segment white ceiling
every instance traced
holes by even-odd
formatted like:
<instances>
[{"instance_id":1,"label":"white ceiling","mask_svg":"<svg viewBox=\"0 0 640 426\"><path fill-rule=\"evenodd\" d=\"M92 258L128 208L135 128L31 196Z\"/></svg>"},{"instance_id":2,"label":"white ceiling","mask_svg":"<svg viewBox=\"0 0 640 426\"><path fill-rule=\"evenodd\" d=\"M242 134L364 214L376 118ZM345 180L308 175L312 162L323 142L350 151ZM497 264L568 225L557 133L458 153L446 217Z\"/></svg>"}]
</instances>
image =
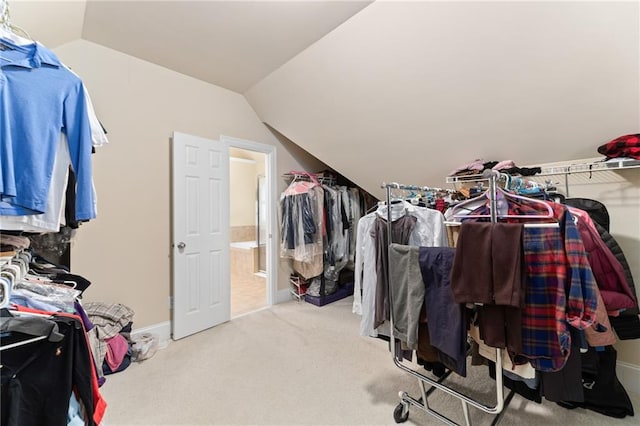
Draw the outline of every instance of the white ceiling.
<instances>
[{"instance_id":1,"label":"white ceiling","mask_svg":"<svg viewBox=\"0 0 640 426\"><path fill-rule=\"evenodd\" d=\"M348 178L376 194L382 180L440 186L448 170L479 157L488 160L514 159L519 165L593 157L597 146L614 137L640 130L639 2L415 1L241 1L88 1L11 0L12 22L25 28L36 39L51 47L82 38L243 94L263 121Z\"/></svg>"},{"instance_id":2,"label":"white ceiling","mask_svg":"<svg viewBox=\"0 0 640 426\"><path fill-rule=\"evenodd\" d=\"M368 4L367 2L303 1L135 1L121 2L88 0L83 33L83 38L196 78L242 93L290 59L328 33Z\"/></svg>"},{"instance_id":3,"label":"white ceiling","mask_svg":"<svg viewBox=\"0 0 640 426\"><path fill-rule=\"evenodd\" d=\"M84 20L86 4L85 0L58 1L46 0L34 1L30 0L9 0L11 22L25 30L31 38L39 41L49 47L54 48L64 44L81 38Z\"/></svg>"},{"instance_id":4,"label":"white ceiling","mask_svg":"<svg viewBox=\"0 0 640 426\"><path fill-rule=\"evenodd\" d=\"M321 1L307 0L285 1L246 1L240 0L218 1L155 1L79 0L63 1L41 0L10 0L12 22L26 29L33 38L52 48L77 39L82 38L219 86L242 93L362 9L372 1Z\"/></svg>"},{"instance_id":5,"label":"white ceiling","mask_svg":"<svg viewBox=\"0 0 640 426\"><path fill-rule=\"evenodd\" d=\"M381 195L380 184L383 180L441 187L448 172L477 158L492 160L513 159L519 166L599 156L595 148L613 138L640 130L640 66L639 2L447 2L430 1L424 2L375 2L244 93L261 119L310 153L375 195Z\"/></svg>"}]
</instances>

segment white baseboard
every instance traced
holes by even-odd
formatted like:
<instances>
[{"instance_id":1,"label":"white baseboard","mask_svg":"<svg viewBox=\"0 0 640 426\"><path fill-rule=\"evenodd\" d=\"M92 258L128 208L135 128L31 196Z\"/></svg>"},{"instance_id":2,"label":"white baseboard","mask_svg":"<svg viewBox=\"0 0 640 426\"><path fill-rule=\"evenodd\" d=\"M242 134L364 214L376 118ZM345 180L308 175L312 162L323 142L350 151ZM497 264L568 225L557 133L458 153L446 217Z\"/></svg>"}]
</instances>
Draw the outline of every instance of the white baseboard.
<instances>
[{"instance_id":1,"label":"white baseboard","mask_svg":"<svg viewBox=\"0 0 640 426\"><path fill-rule=\"evenodd\" d=\"M171 339L171 321L164 321L166 322L159 323L149 326L137 329L132 330L132 335L143 333L150 333L155 334L159 336L159 348L163 348L166 347Z\"/></svg>"},{"instance_id":2,"label":"white baseboard","mask_svg":"<svg viewBox=\"0 0 640 426\"><path fill-rule=\"evenodd\" d=\"M276 295L276 300L274 304L277 304L286 302L292 300L292 296L290 290L288 289L279 289Z\"/></svg>"},{"instance_id":3,"label":"white baseboard","mask_svg":"<svg viewBox=\"0 0 640 426\"><path fill-rule=\"evenodd\" d=\"M617 361L616 373L619 380L627 391L635 393L640 395L640 366L623 362Z\"/></svg>"}]
</instances>

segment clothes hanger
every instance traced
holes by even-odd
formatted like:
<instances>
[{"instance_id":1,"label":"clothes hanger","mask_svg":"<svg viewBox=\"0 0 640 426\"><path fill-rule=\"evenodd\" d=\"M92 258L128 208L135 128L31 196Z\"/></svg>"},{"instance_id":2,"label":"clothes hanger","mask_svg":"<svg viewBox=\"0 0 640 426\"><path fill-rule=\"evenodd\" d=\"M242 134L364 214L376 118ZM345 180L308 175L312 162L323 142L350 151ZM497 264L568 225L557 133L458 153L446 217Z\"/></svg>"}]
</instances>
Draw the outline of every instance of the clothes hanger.
<instances>
[{"instance_id":1,"label":"clothes hanger","mask_svg":"<svg viewBox=\"0 0 640 426\"><path fill-rule=\"evenodd\" d=\"M10 23L8 27L0 26L0 39L7 41L19 46L23 46L30 45L36 43L30 37L26 31L19 27L11 24ZM15 33L16 30L21 32L27 37L23 37Z\"/></svg>"},{"instance_id":2,"label":"clothes hanger","mask_svg":"<svg viewBox=\"0 0 640 426\"><path fill-rule=\"evenodd\" d=\"M404 197L393 192L393 187L390 193L389 206L387 206L387 201L382 201L378 202L378 206L375 212L378 216L386 220L388 219L388 215L387 211L390 207L391 219L392 221L396 221L402 217L408 215L410 211L414 211L415 207L410 203L406 201ZM395 185L399 188L398 184Z\"/></svg>"},{"instance_id":3,"label":"clothes hanger","mask_svg":"<svg viewBox=\"0 0 640 426\"><path fill-rule=\"evenodd\" d=\"M50 315L14 310L6 308L2 308L2 314L1 316L3 321L12 321L9 323L4 323L3 332L15 332L35 336L31 338L21 340L13 343L0 346L0 351L22 346L42 340L48 340L52 342L58 342L64 339L64 335L58 332L57 324L49 322L41 322L48 321L53 317ZM32 320L27 324L20 319L30 318L39 318L34 321L41 321L34 324ZM40 334L35 334L35 329L39 329Z\"/></svg>"},{"instance_id":4,"label":"clothes hanger","mask_svg":"<svg viewBox=\"0 0 640 426\"><path fill-rule=\"evenodd\" d=\"M11 23L10 18L9 4L7 0L2 0L0 3L0 38L7 40L17 45L26 45L33 44L34 40L30 36L27 31L20 27ZM22 34L25 37L19 36L18 32Z\"/></svg>"},{"instance_id":5,"label":"clothes hanger","mask_svg":"<svg viewBox=\"0 0 640 426\"><path fill-rule=\"evenodd\" d=\"M498 186L495 189L497 203L502 199L512 200L513 201L534 204L544 209L542 214L534 214L518 215L500 214L499 212L495 215L499 218L530 219L546 219L555 218L555 214L553 208L546 202L514 194ZM460 210L472 205L475 207L466 210L475 210L488 202L492 201L492 194L490 189L480 195L469 200L456 204L452 209L452 216L455 218L492 218L491 214L470 214L456 213ZM500 179L505 179L508 185L511 177L503 173L493 172L500 175ZM478 205L480 200L484 200L482 204Z\"/></svg>"},{"instance_id":6,"label":"clothes hanger","mask_svg":"<svg viewBox=\"0 0 640 426\"><path fill-rule=\"evenodd\" d=\"M10 293L10 283L8 279L4 279L0 280L0 308L4 308L9 305Z\"/></svg>"},{"instance_id":7,"label":"clothes hanger","mask_svg":"<svg viewBox=\"0 0 640 426\"><path fill-rule=\"evenodd\" d=\"M314 174L308 172L302 171L290 171L289 174L294 176L293 180L286 190L285 189L284 195L296 195L306 193L310 189L316 186L319 186L320 184L317 178Z\"/></svg>"},{"instance_id":8,"label":"clothes hanger","mask_svg":"<svg viewBox=\"0 0 640 426\"><path fill-rule=\"evenodd\" d=\"M10 285L13 286L17 280L17 275L16 275L14 270L9 269L5 269L3 268L0 272L0 276L4 277L10 281Z\"/></svg>"}]
</instances>

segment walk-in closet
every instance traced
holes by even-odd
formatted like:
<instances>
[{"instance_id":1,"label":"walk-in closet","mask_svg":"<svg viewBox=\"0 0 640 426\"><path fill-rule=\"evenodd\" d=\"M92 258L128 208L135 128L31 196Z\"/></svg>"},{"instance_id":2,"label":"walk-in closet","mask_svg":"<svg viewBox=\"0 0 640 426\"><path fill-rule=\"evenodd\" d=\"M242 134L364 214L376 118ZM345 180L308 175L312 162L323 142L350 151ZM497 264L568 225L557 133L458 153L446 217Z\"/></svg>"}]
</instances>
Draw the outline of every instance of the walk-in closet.
<instances>
[{"instance_id":1,"label":"walk-in closet","mask_svg":"<svg viewBox=\"0 0 640 426\"><path fill-rule=\"evenodd\" d=\"M640 1L573 1L201 0L0 0L0 425L390 425L636 425L640 403L640 97Z\"/></svg>"}]
</instances>

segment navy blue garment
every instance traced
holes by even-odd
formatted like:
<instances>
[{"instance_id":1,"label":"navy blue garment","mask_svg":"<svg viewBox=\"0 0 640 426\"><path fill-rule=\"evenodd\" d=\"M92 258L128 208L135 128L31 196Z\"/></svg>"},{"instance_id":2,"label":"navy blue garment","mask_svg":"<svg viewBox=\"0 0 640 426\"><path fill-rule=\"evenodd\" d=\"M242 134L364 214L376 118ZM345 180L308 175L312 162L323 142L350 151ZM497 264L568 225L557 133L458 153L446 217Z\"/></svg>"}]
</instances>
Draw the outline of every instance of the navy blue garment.
<instances>
[{"instance_id":1,"label":"navy blue garment","mask_svg":"<svg viewBox=\"0 0 640 426\"><path fill-rule=\"evenodd\" d=\"M456 249L445 247L420 247L419 258L420 269L425 286L425 304L431 345L435 347L446 356L443 361L449 368L462 376L466 376L466 352L467 332L464 306L454 301L453 294L450 284L450 278ZM451 360L446 360L447 356Z\"/></svg>"}]
</instances>

